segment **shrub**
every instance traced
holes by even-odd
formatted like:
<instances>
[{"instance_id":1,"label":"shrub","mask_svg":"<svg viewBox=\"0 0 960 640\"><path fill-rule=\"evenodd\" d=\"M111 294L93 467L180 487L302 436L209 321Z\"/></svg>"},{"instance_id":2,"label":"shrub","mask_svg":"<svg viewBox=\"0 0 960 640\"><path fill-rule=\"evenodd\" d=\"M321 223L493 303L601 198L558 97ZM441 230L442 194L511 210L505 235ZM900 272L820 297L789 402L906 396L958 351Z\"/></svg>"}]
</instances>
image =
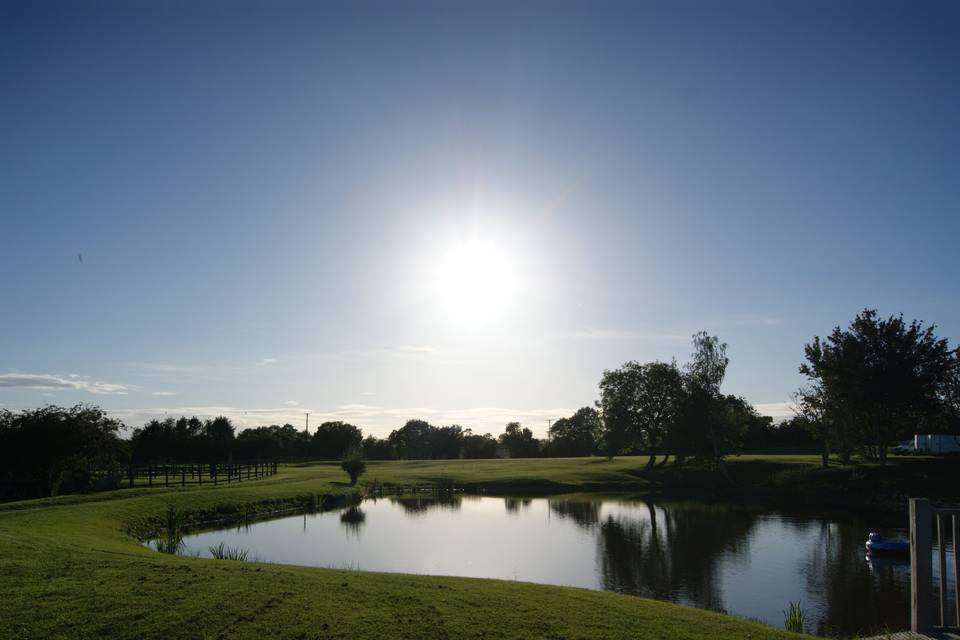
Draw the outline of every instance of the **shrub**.
<instances>
[{"instance_id":1,"label":"shrub","mask_svg":"<svg viewBox=\"0 0 960 640\"><path fill-rule=\"evenodd\" d=\"M348 453L341 463L341 468L349 475L351 485L356 485L360 476L366 471L366 462L358 451L353 451Z\"/></svg>"}]
</instances>

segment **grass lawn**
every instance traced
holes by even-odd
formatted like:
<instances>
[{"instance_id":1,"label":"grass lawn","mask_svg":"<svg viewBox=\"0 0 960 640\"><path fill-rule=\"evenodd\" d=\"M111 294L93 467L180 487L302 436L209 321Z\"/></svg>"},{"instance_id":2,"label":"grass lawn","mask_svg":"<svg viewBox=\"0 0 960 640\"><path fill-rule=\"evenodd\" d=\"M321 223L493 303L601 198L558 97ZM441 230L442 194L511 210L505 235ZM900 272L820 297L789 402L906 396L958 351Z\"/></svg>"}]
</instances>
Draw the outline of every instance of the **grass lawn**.
<instances>
[{"instance_id":1,"label":"grass lawn","mask_svg":"<svg viewBox=\"0 0 960 640\"><path fill-rule=\"evenodd\" d=\"M142 547L128 530L144 530L148 521L162 514L168 505L208 518L290 505L292 501L353 492L336 463L282 466L277 476L231 485L178 488L137 488L85 496L70 496L0 505L0 638L381 638L385 637L432 638L785 638L795 636L764 625L676 605L617 594L505 581L369 573L169 556ZM672 479L671 470L647 479L642 473L646 458L620 458L610 461L595 459L371 462L362 482L401 484L448 482L497 490L524 487L576 490L643 490ZM817 457L745 457L731 459L729 475L738 481L800 471L813 474Z\"/></svg>"}]
</instances>

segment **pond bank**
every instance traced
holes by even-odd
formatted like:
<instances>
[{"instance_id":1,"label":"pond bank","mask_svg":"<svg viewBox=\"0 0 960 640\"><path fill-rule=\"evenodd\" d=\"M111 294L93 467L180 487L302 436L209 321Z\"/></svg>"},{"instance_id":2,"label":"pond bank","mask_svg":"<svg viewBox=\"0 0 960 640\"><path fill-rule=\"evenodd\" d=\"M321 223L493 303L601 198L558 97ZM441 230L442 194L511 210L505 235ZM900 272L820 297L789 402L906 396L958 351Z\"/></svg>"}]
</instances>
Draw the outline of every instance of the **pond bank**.
<instances>
[{"instance_id":1,"label":"pond bank","mask_svg":"<svg viewBox=\"0 0 960 640\"><path fill-rule=\"evenodd\" d=\"M180 557L157 553L142 546L129 532L142 531L170 505L186 513L223 517L256 510L291 508L305 496L353 496L355 489L347 486L336 463L282 468L276 476L240 485L198 488L137 490L0 505L0 638L201 638L205 637L360 638L405 637L430 638L657 637L667 640L700 638L705 628L716 638L789 638L790 634L764 625L720 614L632 596L507 581L374 573ZM564 483L585 472L585 462L542 461L539 468L500 462L476 465L459 461L455 466L474 475L474 480L533 474L558 478ZM398 484L436 481L436 465L393 463L381 466L373 463L366 478ZM598 469L600 474L628 476L639 460L619 459Z\"/></svg>"}]
</instances>

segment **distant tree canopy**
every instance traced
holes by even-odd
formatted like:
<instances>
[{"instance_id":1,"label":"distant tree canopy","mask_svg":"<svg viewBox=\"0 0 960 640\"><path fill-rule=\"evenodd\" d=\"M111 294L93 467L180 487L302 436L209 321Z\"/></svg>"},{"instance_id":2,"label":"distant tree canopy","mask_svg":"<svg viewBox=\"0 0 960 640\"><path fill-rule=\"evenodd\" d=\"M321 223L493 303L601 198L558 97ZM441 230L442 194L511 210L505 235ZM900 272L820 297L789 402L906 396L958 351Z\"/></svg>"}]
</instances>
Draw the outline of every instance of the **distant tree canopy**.
<instances>
[{"instance_id":1,"label":"distant tree canopy","mask_svg":"<svg viewBox=\"0 0 960 640\"><path fill-rule=\"evenodd\" d=\"M857 316L845 330L837 326L824 340L817 336L805 348L805 361L799 371L809 379L809 386L798 392L797 399L803 422L828 447L847 460L856 451L885 464L889 447L897 441L915 433L947 431L956 428L958 411L956 397L960 367L958 350L949 348L948 341L935 336L935 324L925 328L920 321L904 322L902 315L881 319L875 310L866 309Z\"/></svg>"},{"instance_id":2,"label":"distant tree canopy","mask_svg":"<svg viewBox=\"0 0 960 640\"><path fill-rule=\"evenodd\" d=\"M359 450L362 440L362 432L358 427L339 421L322 423L313 434L310 449L312 455L322 458L342 459L349 451Z\"/></svg>"},{"instance_id":3,"label":"distant tree canopy","mask_svg":"<svg viewBox=\"0 0 960 640\"><path fill-rule=\"evenodd\" d=\"M467 429L463 431L462 442L463 457L472 459L493 458L497 457L497 450L498 442L492 435L488 433L480 435L473 433L471 429Z\"/></svg>"},{"instance_id":4,"label":"distant tree canopy","mask_svg":"<svg viewBox=\"0 0 960 640\"><path fill-rule=\"evenodd\" d=\"M298 458L307 456L312 444L310 435L288 423L282 426L276 425L264 426L243 430L237 435L235 445L235 457L243 460L285 458Z\"/></svg>"},{"instance_id":5,"label":"distant tree canopy","mask_svg":"<svg viewBox=\"0 0 960 640\"><path fill-rule=\"evenodd\" d=\"M197 417L175 419L171 417L163 420L151 420L142 427L135 429L131 438L132 457L135 462L175 462L218 461L225 460L232 455L236 439L234 427L228 418L221 416L211 420L201 421Z\"/></svg>"},{"instance_id":6,"label":"distant tree canopy","mask_svg":"<svg viewBox=\"0 0 960 640\"><path fill-rule=\"evenodd\" d=\"M83 478L70 478L89 465L105 466L125 461L129 454L126 442L117 437L122 423L109 417L98 407L77 405L69 408L51 406L14 413L8 410L0 410L0 479L7 497L53 496L60 492L62 485L69 480L83 488Z\"/></svg>"},{"instance_id":7,"label":"distant tree canopy","mask_svg":"<svg viewBox=\"0 0 960 640\"><path fill-rule=\"evenodd\" d=\"M599 452L599 445L602 429L602 423L600 414L594 407L582 407L571 416L558 419L549 427L550 442L544 450L545 455L556 457L590 456Z\"/></svg>"},{"instance_id":8,"label":"distant tree canopy","mask_svg":"<svg viewBox=\"0 0 960 640\"><path fill-rule=\"evenodd\" d=\"M532 431L528 428L523 427L519 422L511 422L506 425L504 433L499 436L499 443L508 451L511 458L523 458L536 457L540 451L540 443L533 435Z\"/></svg>"}]
</instances>

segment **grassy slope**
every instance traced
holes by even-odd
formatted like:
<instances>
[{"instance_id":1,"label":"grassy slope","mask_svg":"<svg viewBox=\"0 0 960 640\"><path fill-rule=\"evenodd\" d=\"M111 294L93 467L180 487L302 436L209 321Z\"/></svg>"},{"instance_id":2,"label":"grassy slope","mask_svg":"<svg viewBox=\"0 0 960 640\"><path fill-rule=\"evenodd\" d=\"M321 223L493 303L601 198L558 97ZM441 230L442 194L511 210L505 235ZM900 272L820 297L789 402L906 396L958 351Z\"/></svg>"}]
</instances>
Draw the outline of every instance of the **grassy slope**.
<instances>
[{"instance_id":1,"label":"grassy slope","mask_svg":"<svg viewBox=\"0 0 960 640\"><path fill-rule=\"evenodd\" d=\"M170 502L187 511L208 515L293 499L299 496L349 492L335 463L282 468L278 476L239 485L180 489L151 488L0 505L0 638L160 637L419 638L697 638L708 634L717 638L777 638L791 635L762 625L671 604L601 592L500 581L368 573L166 556L141 547L125 530L163 512ZM452 482L503 490L511 487L645 489L651 485L640 473L645 459L623 458L608 462L594 459L371 463L365 479L389 483ZM814 457L766 459L743 457L730 464L732 478L775 482L777 477L811 473ZM669 469L649 481L654 484L678 480ZM704 481L691 471L690 482Z\"/></svg>"}]
</instances>

